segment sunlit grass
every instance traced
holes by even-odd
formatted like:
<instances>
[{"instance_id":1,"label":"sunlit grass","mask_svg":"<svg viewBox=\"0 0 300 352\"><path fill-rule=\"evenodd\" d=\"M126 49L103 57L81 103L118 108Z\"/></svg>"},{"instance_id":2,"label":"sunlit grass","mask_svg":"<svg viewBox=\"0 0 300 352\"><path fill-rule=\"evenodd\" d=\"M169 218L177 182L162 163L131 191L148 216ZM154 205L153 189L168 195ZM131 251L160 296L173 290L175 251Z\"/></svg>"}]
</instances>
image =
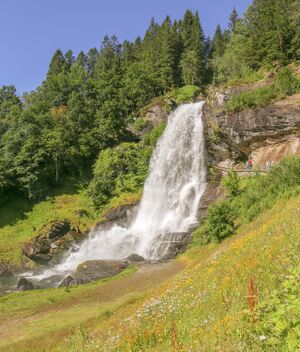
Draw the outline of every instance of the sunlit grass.
<instances>
[{"instance_id":1,"label":"sunlit grass","mask_svg":"<svg viewBox=\"0 0 300 352\"><path fill-rule=\"evenodd\" d=\"M300 248L300 220L298 216L300 207L300 196L286 201L281 201L271 210L265 213L252 223L241 227L238 234L218 245L212 245L191 249L187 255L196 260L188 269L141 303L121 311L104 321L99 322L93 330L91 335L85 336L84 341L80 342L79 334L76 335L76 345L71 341L68 346L70 351L80 351L84 343L85 351L173 351L172 330L176 326L176 338L183 351L258 351L251 343L243 338L245 331L251 331L252 327L251 313L249 309L249 283L252 279L255 286L255 300L259 302L267 298L280 284L280 279L287 269L295 264L295 254Z\"/></svg>"}]
</instances>

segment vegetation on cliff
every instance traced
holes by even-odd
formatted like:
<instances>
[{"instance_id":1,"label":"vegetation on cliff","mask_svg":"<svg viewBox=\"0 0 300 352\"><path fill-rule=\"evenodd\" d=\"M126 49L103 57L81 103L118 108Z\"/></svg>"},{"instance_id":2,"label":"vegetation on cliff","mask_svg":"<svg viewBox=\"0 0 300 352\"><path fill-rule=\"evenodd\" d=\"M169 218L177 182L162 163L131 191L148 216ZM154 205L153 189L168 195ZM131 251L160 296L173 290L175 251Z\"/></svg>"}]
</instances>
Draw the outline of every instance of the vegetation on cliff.
<instances>
[{"instance_id":1,"label":"vegetation on cliff","mask_svg":"<svg viewBox=\"0 0 300 352\"><path fill-rule=\"evenodd\" d=\"M227 86L234 82L251 82L264 78L266 84L262 87L233 96L225 105L228 113L264 106L272 101L300 92L299 78L290 64L300 59L300 0L255 0L241 19L234 9L231 15L228 28L224 30L218 25L213 40L204 37L198 13L186 12L182 20L173 21L168 17L159 25L153 18L143 38L139 37L133 42L119 43L116 37L105 37L101 47L74 57L72 51L57 50L52 58L45 81L34 91L18 98L14 86L3 86L0 91L0 264L32 268L32 262L24 262L20 244L36 236L44 225L54 220L67 220L84 231L103 218L108 210L122 204L131 204L138 200L146 177L153 148L164 128L164 122L154 129L146 118L148 109L158 104L167 113L178 104L195 99L210 84ZM136 282L122 276L123 284L113 286L109 281L70 289L44 290L0 297L1 324L5 341L0 339L0 347L15 351L49 349L60 351L184 351L188 349L196 351L296 351L299 347L299 254L300 160L291 157L271 169L267 176L256 175L242 180L233 172L222 182L228 193L226 199L210 208L204 226L195 231L193 247L178 260L188 265L188 269L153 292L152 283L162 283L153 273L146 287L150 292L145 296L144 283L135 288ZM98 300L98 294L109 301L104 304ZM65 313L63 322L60 312L62 306ZM131 268L123 274L134 274ZM121 289L129 292L124 298ZM45 336L45 342L35 341ZM262 72L271 72L267 78ZM61 341L66 334L71 336Z\"/></svg>"},{"instance_id":2,"label":"vegetation on cliff","mask_svg":"<svg viewBox=\"0 0 300 352\"><path fill-rule=\"evenodd\" d=\"M219 241L231 235L235 232L235 225L250 222L267 209L271 209L278 200L285 198L287 199L300 193L300 157L287 157L278 165L272 166L267 175L258 174L251 177L242 179L238 177L234 171L228 174L223 181L226 191L227 189L228 196L225 200L210 207L205 224L204 238L208 241Z\"/></svg>"}]
</instances>

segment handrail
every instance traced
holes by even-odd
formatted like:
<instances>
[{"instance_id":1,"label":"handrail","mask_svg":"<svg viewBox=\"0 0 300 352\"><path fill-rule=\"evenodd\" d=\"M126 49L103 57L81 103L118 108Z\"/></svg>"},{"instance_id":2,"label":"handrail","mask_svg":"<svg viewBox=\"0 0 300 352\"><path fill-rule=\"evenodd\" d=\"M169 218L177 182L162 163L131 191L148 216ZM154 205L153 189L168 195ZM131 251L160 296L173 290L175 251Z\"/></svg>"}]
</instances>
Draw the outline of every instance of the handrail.
<instances>
[{"instance_id":1,"label":"handrail","mask_svg":"<svg viewBox=\"0 0 300 352\"><path fill-rule=\"evenodd\" d=\"M250 170L246 169L242 170L237 170L230 168L229 168L218 166L215 167L219 169L222 171L234 171L238 173L245 173L243 172L250 173L266 173L267 175L268 171L260 170Z\"/></svg>"}]
</instances>

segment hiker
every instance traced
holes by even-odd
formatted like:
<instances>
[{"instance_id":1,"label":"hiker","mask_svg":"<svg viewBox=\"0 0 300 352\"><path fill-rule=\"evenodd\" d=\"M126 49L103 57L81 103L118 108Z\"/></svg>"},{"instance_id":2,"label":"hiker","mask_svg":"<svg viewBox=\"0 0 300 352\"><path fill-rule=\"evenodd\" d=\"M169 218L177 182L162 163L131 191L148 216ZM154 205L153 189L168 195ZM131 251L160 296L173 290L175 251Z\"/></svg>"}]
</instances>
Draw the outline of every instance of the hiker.
<instances>
[{"instance_id":1,"label":"hiker","mask_svg":"<svg viewBox=\"0 0 300 352\"><path fill-rule=\"evenodd\" d=\"M265 171L267 171L268 172L270 168L271 163L268 159L265 164Z\"/></svg>"},{"instance_id":2,"label":"hiker","mask_svg":"<svg viewBox=\"0 0 300 352\"><path fill-rule=\"evenodd\" d=\"M251 157L250 157L247 162L247 167L248 171L251 171L253 168L253 161Z\"/></svg>"}]
</instances>

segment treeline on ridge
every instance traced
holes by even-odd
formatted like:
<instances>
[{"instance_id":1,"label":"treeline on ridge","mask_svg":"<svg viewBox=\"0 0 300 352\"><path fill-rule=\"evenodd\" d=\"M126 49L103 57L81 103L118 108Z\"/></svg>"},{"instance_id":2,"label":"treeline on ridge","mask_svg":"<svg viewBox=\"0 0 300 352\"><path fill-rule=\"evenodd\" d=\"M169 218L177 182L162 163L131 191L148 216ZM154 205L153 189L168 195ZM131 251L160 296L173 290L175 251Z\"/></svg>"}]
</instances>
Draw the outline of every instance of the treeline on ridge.
<instances>
[{"instance_id":1,"label":"treeline on ridge","mask_svg":"<svg viewBox=\"0 0 300 352\"><path fill-rule=\"evenodd\" d=\"M198 13L187 10L182 20L173 21L168 17L159 25L153 18L143 38L139 37L133 42L127 41L120 43L115 36L104 38L100 49L92 48L87 53L81 52L75 57L71 50L65 53L60 50L56 51L50 63L46 78L36 90L19 97L13 86L3 86L0 90L0 199L5 201L5 196L13 192L19 192L30 198L38 198L47 194L50 188L62 182L65 177L73 177L80 180L84 174L89 173L99 154L100 161L95 164L95 178L92 185L93 199L97 199L97 191L102 198L101 173L99 166L103 157L112 154L103 150L116 146L131 136L128 127L139 115L140 109L156 97L185 85L192 85L205 88L206 84L223 82L233 77L246 75L259 68L283 65L300 58L300 13L299 0L254 0L242 19L234 9L231 15L228 27L224 31L219 25L212 40L204 35ZM134 155L134 160L139 157L144 158L144 153L134 148L127 147ZM145 177L145 165L141 162L141 174ZM123 174L130 167L126 164L123 168ZM130 163L128 155L125 159Z\"/></svg>"}]
</instances>

